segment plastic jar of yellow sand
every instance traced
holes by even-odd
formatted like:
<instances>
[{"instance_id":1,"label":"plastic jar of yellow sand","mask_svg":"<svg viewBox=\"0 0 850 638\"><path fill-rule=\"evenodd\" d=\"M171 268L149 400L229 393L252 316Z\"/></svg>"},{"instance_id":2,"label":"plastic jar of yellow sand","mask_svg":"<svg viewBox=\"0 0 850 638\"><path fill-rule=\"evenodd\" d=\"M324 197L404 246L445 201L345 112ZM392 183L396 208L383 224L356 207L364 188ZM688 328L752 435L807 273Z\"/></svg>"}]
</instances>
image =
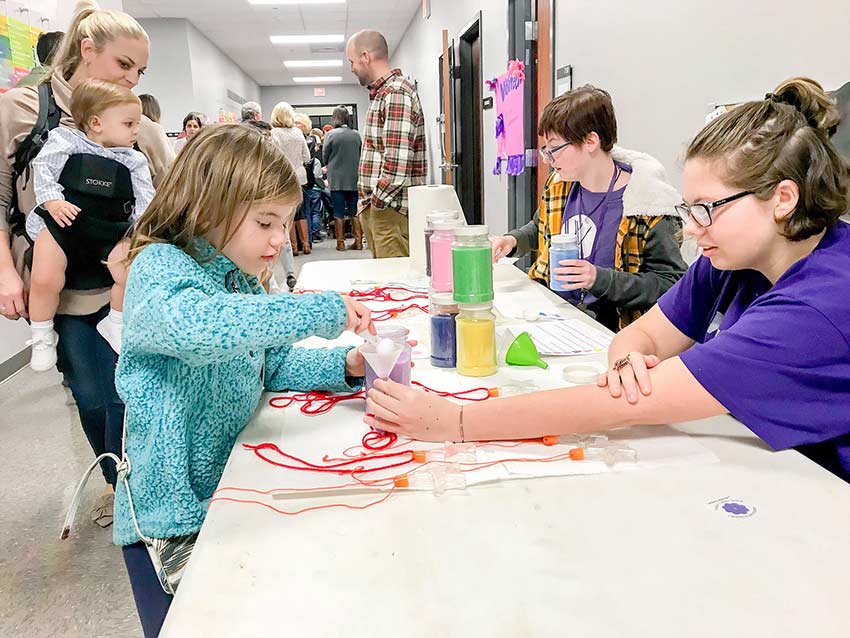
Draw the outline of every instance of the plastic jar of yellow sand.
<instances>
[{"instance_id":1,"label":"plastic jar of yellow sand","mask_svg":"<svg viewBox=\"0 0 850 638\"><path fill-rule=\"evenodd\" d=\"M459 312L456 321L457 353L457 369L458 373L465 376L478 377L490 376L497 372L496 342L495 333L495 316L492 310L492 303L483 303L479 304L458 304Z\"/></svg>"}]
</instances>

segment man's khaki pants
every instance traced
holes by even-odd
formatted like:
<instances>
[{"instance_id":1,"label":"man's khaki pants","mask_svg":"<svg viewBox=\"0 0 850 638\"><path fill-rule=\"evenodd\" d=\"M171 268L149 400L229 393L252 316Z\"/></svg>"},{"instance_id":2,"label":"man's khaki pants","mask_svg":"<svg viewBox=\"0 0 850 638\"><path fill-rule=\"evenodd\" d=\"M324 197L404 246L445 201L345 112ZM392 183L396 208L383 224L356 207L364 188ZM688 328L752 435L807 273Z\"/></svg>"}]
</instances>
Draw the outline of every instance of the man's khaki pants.
<instances>
[{"instance_id":1,"label":"man's khaki pants","mask_svg":"<svg viewBox=\"0 0 850 638\"><path fill-rule=\"evenodd\" d=\"M370 206L363 210L360 216L362 225L366 236L369 248L374 258L409 257L409 241L408 218L400 213L393 209L375 209Z\"/></svg>"}]
</instances>

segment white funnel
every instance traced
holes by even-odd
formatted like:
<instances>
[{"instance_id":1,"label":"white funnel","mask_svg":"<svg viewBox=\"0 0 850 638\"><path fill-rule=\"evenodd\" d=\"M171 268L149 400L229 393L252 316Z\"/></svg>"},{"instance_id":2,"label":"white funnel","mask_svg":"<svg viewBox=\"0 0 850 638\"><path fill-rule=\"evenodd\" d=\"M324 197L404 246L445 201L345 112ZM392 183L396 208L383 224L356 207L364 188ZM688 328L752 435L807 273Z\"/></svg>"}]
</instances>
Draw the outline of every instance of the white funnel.
<instances>
[{"instance_id":1,"label":"white funnel","mask_svg":"<svg viewBox=\"0 0 850 638\"><path fill-rule=\"evenodd\" d=\"M378 378L388 379L403 350L404 346L397 345L391 339L382 339L376 344L368 343L361 348L361 352L364 357Z\"/></svg>"}]
</instances>

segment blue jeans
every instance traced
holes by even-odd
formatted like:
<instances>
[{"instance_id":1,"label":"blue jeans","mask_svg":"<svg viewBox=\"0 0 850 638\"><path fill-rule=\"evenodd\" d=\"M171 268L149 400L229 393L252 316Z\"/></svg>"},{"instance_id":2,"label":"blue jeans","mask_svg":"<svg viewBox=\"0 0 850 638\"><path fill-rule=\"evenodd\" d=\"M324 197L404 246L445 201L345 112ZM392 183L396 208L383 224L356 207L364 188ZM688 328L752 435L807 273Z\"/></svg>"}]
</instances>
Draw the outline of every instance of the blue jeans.
<instances>
[{"instance_id":1,"label":"blue jeans","mask_svg":"<svg viewBox=\"0 0 850 638\"><path fill-rule=\"evenodd\" d=\"M123 556L145 638L156 638L159 634L173 598L162 589L146 547L141 541L134 544L122 547Z\"/></svg>"},{"instance_id":2,"label":"blue jeans","mask_svg":"<svg viewBox=\"0 0 850 638\"><path fill-rule=\"evenodd\" d=\"M303 202L305 215L307 220L311 238L317 238L321 227L322 204L321 199L321 192L314 189L304 189L304 193Z\"/></svg>"},{"instance_id":3,"label":"blue jeans","mask_svg":"<svg viewBox=\"0 0 850 638\"><path fill-rule=\"evenodd\" d=\"M331 195L333 203L335 219L344 219L348 217L354 218L357 214L358 194L357 190L353 191L346 190L344 191L331 191Z\"/></svg>"},{"instance_id":4,"label":"blue jeans","mask_svg":"<svg viewBox=\"0 0 850 638\"><path fill-rule=\"evenodd\" d=\"M83 429L95 456L110 451L120 458L123 427L124 406L115 388L115 372L118 356L96 330L96 324L108 314L110 308L106 306L95 314L82 316L58 315L54 318L54 327L59 336L57 351L58 363L75 399ZM107 482L114 486L116 482L115 464L111 459L101 460L101 469Z\"/></svg>"}]
</instances>

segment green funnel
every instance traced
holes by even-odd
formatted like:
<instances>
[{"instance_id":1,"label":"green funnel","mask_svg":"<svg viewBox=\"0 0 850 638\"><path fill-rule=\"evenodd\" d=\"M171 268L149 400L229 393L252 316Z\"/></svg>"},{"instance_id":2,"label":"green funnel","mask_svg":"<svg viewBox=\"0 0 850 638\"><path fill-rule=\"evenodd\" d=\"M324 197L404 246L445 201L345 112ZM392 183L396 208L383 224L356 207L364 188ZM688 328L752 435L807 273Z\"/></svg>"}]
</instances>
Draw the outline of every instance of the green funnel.
<instances>
[{"instance_id":1,"label":"green funnel","mask_svg":"<svg viewBox=\"0 0 850 638\"><path fill-rule=\"evenodd\" d=\"M510 365L523 366L538 366L543 369L548 369L548 364L540 358L537 348L528 332L521 332L516 338L510 346L505 355L505 362Z\"/></svg>"}]
</instances>

